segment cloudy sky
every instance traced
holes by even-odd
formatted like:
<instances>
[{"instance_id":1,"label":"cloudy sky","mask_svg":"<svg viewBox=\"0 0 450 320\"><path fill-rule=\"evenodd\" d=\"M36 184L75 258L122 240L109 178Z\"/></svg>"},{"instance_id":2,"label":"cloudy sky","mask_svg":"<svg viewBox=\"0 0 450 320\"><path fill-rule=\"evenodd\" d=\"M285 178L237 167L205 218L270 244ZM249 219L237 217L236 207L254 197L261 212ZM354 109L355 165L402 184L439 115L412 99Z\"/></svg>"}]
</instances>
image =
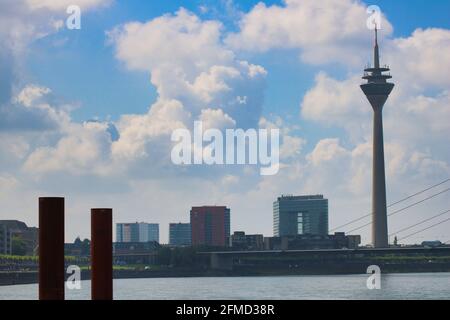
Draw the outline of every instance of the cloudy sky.
<instances>
[{"instance_id":1,"label":"cloudy sky","mask_svg":"<svg viewBox=\"0 0 450 320\"><path fill-rule=\"evenodd\" d=\"M161 242L167 242L168 222L189 221L189 208L194 205L228 205L231 209L232 229L272 236L272 202L281 194L324 194L329 200L330 229L368 213L371 207L371 108L359 88L363 68L371 59L372 33L366 26L368 5L377 4L383 13L380 37L382 63L389 64L396 86L384 110L388 204L450 177L450 75L450 3L446 1L373 1L369 3L349 0L220 1L204 0L165 1L107 0L0 0L0 219L18 219L37 226L37 197L42 196L66 196L66 240L90 236L89 209L93 207L114 207L114 222L143 221L160 223ZM174 166L170 159L172 130L179 128L191 128L197 119L214 128L279 128L281 132L281 169L277 175L261 177L256 166ZM445 193L389 218L390 234L450 208L449 193ZM409 238L404 242L419 242L428 239L450 240L450 226L446 223ZM71 3L81 6L81 30L66 29L67 8ZM392 212L448 188L445 184L388 209ZM370 231L368 227L360 229L365 244L369 241ZM340 230L348 231L371 220L363 220ZM400 238L426 225L398 234ZM441 217L427 223L431 225L449 216Z\"/></svg>"}]
</instances>

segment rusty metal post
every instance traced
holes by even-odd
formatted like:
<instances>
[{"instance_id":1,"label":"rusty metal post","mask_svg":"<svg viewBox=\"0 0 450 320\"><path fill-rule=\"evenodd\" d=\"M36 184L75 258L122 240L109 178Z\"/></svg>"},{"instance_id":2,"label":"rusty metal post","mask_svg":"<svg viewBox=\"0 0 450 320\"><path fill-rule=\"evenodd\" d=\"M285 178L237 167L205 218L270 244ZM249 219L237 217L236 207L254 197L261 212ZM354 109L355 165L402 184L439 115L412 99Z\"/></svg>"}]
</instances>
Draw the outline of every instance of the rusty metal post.
<instances>
[{"instance_id":1,"label":"rusty metal post","mask_svg":"<svg viewBox=\"0 0 450 320\"><path fill-rule=\"evenodd\" d=\"M64 290L65 282L64 240L64 198L55 198L41 197L39 200L39 300L64 300L65 294Z\"/></svg>"},{"instance_id":2,"label":"rusty metal post","mask_svg":"<svg viewBox=\"0 0 450 320\"><path fill-rule=\"evenodd\" d=\"M113 300L113 268L112 245L112 209L91 209L91 292L92 300Z\"/></svg>"}]
</instances>

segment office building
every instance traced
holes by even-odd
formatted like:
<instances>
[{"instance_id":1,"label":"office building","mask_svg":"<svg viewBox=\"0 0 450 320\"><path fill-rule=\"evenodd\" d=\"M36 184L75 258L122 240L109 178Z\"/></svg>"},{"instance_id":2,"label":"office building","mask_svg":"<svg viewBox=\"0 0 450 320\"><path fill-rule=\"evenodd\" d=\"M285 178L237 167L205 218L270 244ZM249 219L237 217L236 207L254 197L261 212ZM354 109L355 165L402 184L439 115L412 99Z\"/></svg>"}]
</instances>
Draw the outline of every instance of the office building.
<instances>
[{"instance_id":1,"label":"office building","mask_svg":"<svg viewBox=\"0 0 450 320\"><path fill-rule=\"evenodd\" d=\"M190 214L192 245L195 246L203 245L208 246L229 246L230 232L230 209L224 206L203 206L201 207L192 207Z\"/></svg>"},{"instance_id":2,"label":"office building","mask_svg":"<svg viewBox=\"0 0 450 320\"><path fill-rule=\"evenodd\" d=\"M321 235L328 235L328 199L326 199L321 195L313 195L293 196L289 195L278 197L277 200L273 204L273 231L274 237L291 236L306 234Z\"/></svg>"},{"instance_id":3,"label":"office building","mask_svg":"<svg viewBox=\"0 0 450 320\"><path fill-rule=\"evenodd\" d=\"M116 242L145 242L154 241L159 242L159 224L141 222L141 223L135 222L137 223L120 223L116 224Z\"/></svg>"},{"instance_id":4,"label":"office building","mask_svg":"<svg viewBox=\"0 0 450 320\"><path fill-rule=\"evenodd\" d=\"M0 254L4 255L8 255L12 254L12 237L11 232L7 227L6 225L0 224Z\"/></svg>"},{"instance_id":5,"label":"office building","mask_svg":"<svg viewBox=\"0 0 450 320\"><path fill-rule=\"evenodd\" d=\"M190 246L192 242L191 239L191 227L190 223L170 223L169 226L169 244L172 246Z\"/></svg>"},{"instance_id":6,"label":"office building","mask_svg":"<svg viewBox=\"0 0 450 320\"><path fill-rule=\"evenodd\" d=\"M264 236L261 234L253 234L249 235L242 231L235 231L231 236L230 244L233 250L264 250Z\"/></svg>"},{"instance_id":7,"label":"office building","mask_svg":"<svg viewBox=\"0 0 450 320\"><path fill-rule=\"evenodd\" d=\"M38 244L38 228L34 227L28 227L24 222L16 220L0 220L0 254L6 254L29 255L34 255ZM12 241L14 237L18 238L23 245L20 249L21 252L15 252L13 246L13 241Z\"/></svg>"},{"instance_id":8,"label":"office building","mask_svg":"<svg viewBox=\"0 0 450 320\"><path fill-rule=\"evenodd\" d=\"M315 235L307 234L291 236L273 237L268 237L264 238L264 250L308 250L331 249L357 249L361 242L361 235L346 235L342 232L336 232L335 234L329 235Z\"/></svg>"}]
</instances>

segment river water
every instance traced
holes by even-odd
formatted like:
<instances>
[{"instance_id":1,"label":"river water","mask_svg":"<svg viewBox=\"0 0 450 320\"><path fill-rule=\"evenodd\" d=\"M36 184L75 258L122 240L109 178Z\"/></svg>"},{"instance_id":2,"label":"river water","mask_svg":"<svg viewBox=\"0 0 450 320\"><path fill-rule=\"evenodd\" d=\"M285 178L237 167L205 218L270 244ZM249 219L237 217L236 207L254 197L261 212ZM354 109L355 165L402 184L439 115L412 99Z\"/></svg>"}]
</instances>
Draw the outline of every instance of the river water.
<instances>
[{"instance_id":1,"label":"river water","mask_svg":"<svg viewBox=\"0 0 450 320\"><path fill-rule=\"evenodd\" d=\"M268 299L450 299L450 273L420 273L416 274L382 274L381 279L381 289L368 290L366 283L368 275L309 276L246 277L175 278L127 279L120 279L114 280L114 298L127 300L152 299L218 299L247 299L251 300ZM28 285L0 286L0 300L8 299L12 300L21 299L37 299L38 285ZM66 299L74 299L81 300L90 298L90 281L81 281L81 290L66 290Z\"/></svg>"}]
</instances>

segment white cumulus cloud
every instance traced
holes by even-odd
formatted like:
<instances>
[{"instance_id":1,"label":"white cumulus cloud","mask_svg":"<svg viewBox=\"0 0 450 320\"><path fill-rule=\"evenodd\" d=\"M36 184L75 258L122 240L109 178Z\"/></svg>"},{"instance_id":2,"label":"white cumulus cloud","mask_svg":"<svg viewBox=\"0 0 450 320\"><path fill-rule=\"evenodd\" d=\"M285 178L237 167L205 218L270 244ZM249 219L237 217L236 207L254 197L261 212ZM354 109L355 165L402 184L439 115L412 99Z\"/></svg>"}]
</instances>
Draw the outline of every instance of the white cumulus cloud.
<instances>
[{"instance_id":1,"label":"white cumulus cloud","mask_svg":"<svg viewBox=\"0 0 450 320\"><path fill-rule=\"evenodd\" d=\"M302 60L306 62L315 64L339 62L357 64L361 62L361 55L355 54L366 48L368 31L366 22L369 16L366 11L367 7L358 1L350 0L285 0L282 5L274 5L268 6L261 1L240 19L238 32L229 34L226 40L230 47L243 50L254 51L265 51L278 48L288 48L299 49ZM382 27L386 36L392 32L392 25L382 15Z\"/></svg>"}]
</instances>

